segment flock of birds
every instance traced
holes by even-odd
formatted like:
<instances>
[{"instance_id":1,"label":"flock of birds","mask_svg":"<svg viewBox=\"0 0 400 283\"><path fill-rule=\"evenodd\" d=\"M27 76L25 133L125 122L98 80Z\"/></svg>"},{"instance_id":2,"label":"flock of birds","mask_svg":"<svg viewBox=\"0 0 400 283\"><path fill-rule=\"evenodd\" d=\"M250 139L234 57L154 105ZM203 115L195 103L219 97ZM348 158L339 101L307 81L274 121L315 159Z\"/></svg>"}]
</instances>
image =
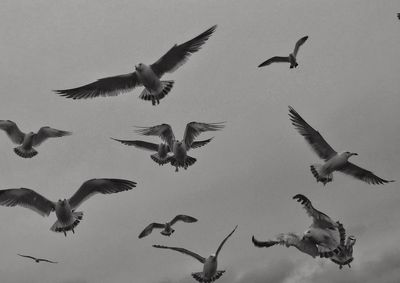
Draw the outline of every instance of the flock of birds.
<instances>
[{"instance_id":1,"label":"flock of birds","mask_svg":"<svg viewBox=\"0 0 400 283\"><path fill-rule=\"evenodd\" d=\"M215 25L186 43L175 45L152 65L139 64L135 66L135 72L104 78L80 87L54 91L65 97L75 99L84 99L102 96L114 96L140 86L144 87L139 97L156 105L170 92L174 84L173 80L160 80L163 75L174 71L184 64L193 53L197 53L218 27ZM297 194L293 198L301 204L313 221L309 227L303 234L289 233L282 233L269 240L263 241L257 240L253 235L252 240L255 247L269 247L279 244L287 247L294 246L300 251L313 257L328 258L340 266L349 265L353 260L353 247L356 241L354 236L346 236L346 232L341 222L333 220L327 215L314 208L310 200L305 195ZM67 237L67 232L74 230L83 218L83 212L76 211L83 202L95 194L111 194L131 190L136 186L136 182L122 179L99 178L86 181L80 187L69 199L60 199L56 202L50 200L31 189L23 188L0 190L0 206L20 206L28 208L43 216L47 216L54 211L58 220L51 226L50 231L62 233ZM191 122L187 124L182 141L176 139L170 125L162 124L150 127L137 127L136 133L146 136L158 136L161 140L159 144L138 140L130 140L112 139L125 145L132 146L152 152L151 159L159 165L170 164L177 172L180 167L186 169L196 162L196 158L189 156L188 151L208 144L213 139L195 140L202 132L217 131L224 128L224 122L214 123ZM333 171L339 171L370 184L383 184L395 181L382 179L373 173L350 162L349 158L358 154L346 151L339 154L328 144L318 131L311 127L293 108L289 106L289 118L295 128L306 140L318 156L324 160L324 164L314 164L309 167L316 180L324 185L333 181ZM22 158L31 158L38 154L35 148L50 138L69 136L72 132L46 127L40 128L38 132L23 133L14 121L0 119L0 129L4 130L15 145L14 152ZM203 270L192 274L193 278L200 282L212 282L221 277L225 271L218 269L217 258L224 244L236 230L237 225L221 242L215 253L206 258L184 248L158 245L153 245L154 248L173 250L191 256L203 264ZM197 218L187 215L178 215L167 223L151 223L140 233L139 238L147 237L154 229L161 229L161 234L169 237L175 232L172 226L178 222L191 223L197 222ZM291 68L298 68L297 56L300 48L307 40L307 35L298 40L292 53L285 57L275 56L261 63L258 67L263 67L273 63L284 62L289 63ZM58 263L53 261L26 255L18 254L19 256L31 259L38 262Z\"/></svg>"}]
</instances>

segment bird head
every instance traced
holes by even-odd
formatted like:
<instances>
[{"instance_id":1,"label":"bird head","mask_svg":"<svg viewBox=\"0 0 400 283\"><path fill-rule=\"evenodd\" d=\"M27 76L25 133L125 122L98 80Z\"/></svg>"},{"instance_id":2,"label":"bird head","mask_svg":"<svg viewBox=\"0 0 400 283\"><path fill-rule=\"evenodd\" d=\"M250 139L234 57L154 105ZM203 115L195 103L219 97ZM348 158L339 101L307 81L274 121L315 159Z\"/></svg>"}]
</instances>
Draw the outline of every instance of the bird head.
<instances>
[{"instance_id":1,"label":"bird head","mask_svg":"<svg viewBox=\"0 0 400 283\"><path fill-rule=\"evenodd\" d=\"M347 158L345 159L349 159L351 156L355 155L359 155L357 153L353 153L348 151L344 152L341 154Z\"/></svg>"},{"instance_id":2,"label":"bird head","mask_svg":"<svg viewBox=\"0 0 400 283\"><path fill-rule=\"evenodd\" d=\"M137 64L139 65L135 65L135 70L139 72L141 72L143 68L143 64L141 63Z\"/></svg>"},{"instance_id":3,"label":"bird head","mask_svg":"<svg viewBox=\"0 0 400 283\"><path fill-rule=\"evenodd\" d=\"M311 230L306 230L303 235L303 240L307 240L313 237L312 236Z\"/></svg>"}]
</instances>

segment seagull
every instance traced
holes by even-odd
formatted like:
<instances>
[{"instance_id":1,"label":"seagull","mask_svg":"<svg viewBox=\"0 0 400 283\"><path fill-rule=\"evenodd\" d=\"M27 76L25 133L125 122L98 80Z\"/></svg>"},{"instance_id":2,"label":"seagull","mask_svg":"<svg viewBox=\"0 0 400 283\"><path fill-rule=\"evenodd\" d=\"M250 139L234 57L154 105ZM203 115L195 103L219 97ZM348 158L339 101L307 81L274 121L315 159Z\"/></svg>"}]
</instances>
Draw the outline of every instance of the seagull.
<instances>
[{"instance_id":1,"label":"seagull","mask_svg":"<svg viewBox=\"0 0 400 283\"><path fill-rule=\"evenodd\" d=\"M67 98L78 99L84 99L102 96L114 96L124 92L127 92L138 86L144 86L144 89L139 97L144 100L151 100L153 105L159 104L159 101L167 95L173 87L174 81L170 80L161 82L160 78L166 73L170 73L174 71L184 64L192 54L200 50L202 46L209 38L218 26L216 24L210 28L196 37L186 42L179 45L176 44L156 62L150 65L146 65L142 63L135 66L135 71L131 73L115 76L103 78L89 84L76 88L60 90L55 90L55 92Z\"/></svg>"},{"instance_id":2,"label":"seagull","mask_svg":"<svg viewBox=\"0 0 400 283\"><path fill-rule=\"evenodd\" d=\"M152 160L160 165L163 165L170 162L170 156L167 155L171 151L168 145L164 143L157 144L139 140L122 140L111 138L112 139L126 145L131 146L135 146L135 147L150 151L156 151L156 153L155 153L150 156ZM201 147L209 143L212 139L211 137L210 139L199 141L194 141L191 146L191 148L196 148Z\"/></svg>"},{"instance_id":3,"label":"seagull","mask_svg":"<svg viewBox=\"0 0 400 283\"><path fill-rule=\"evenodd\" d=\"M143 135L150 136L150 135L159 136L163 141L167 143L173 154L173 155L169 157L169 160L176 169L175 171L177 172L179 167L183 167L185 170L196 162L196 159L192 157L187 155L187 151L193 148L194 139L201 133L207 131L216 131L224 128L223 122L221 123L209 123L191 122L187 124L185 131L184 136L182 141L176 140L171 127L169 124L163 124L151 127L137 127L139 128L136 132Z\"/></svg>"},{"instance_id":4,"label":"seagull","mask_svg":"<svg viewBox=\"0 0 400 283\"><path fill-rule=\"evenodd\" d=\"M56 232L63 232L65 236L67 236L66 232L71 230L74 234L74 228L81 222L84 213L75 211L85 200L98 193L104 194L108 194L131 190L136 186L136 182L120 179L92 179L84 182L71 198L62 200L60 199L56 202L51 201L41 195L30 189L24 188L0 190L0 205L12 207L17 205L25 207L35 211L43 216L48 216L51 212L55 211L57 218L57 220L49 230Z\"/></svg>"},{"instance_id":5,"label":"seagull","mask_svg":"<svg viewBox=\"0 0 400 283\"><path fill-rule=\"evenodd\" d=\"M18 127L15 122L8 120L0 120L0 129L4 130L13 143L21 145L15 148L14 147L14 152L21 157L26 158L32 158L39 153L32 147L37 147L49 138L60 137L71 135L73 133L66 131L58 130L47 126L41 127L37 133L31 132L27 133L23 133Z\"/></svg>"},{"instance_id":6,"label":"seagull","mask_svg":"<svg viewBox=\"0 0 400 283\"><path fill-rule=\"evenodd\" d=\"M354 260L353 255L353 247L356 242L356 237L351 235L347 238L346 242L342 241L341 242L340 246L341 246L340 252L331 257L330 260L335 263L339 265L339 269L342 269L344 265L348 265L349 269L351 267L350 263Z\"/></svg>"},{"instance_id":7,"label":"seagull","mask_svg":"<svg viewBox=\"0 0 400 283\"><path fill-rule=\"evenodd\" d=\"M303 136L320 158L325 160L325 164L314 164L310 166L311 171L318 182L321 182L325 185L333 180L333 172L338 171L350 175L355 178L359 179L369 184L384 184L390 182L394 182L394 180L386 180L379 177L370 171L364 169L348 161L349 158L359 154L346 151L347 152L338 153L330 146L320 134L320 133L310 126L293 108L289 106L289 116L292 123L301 135Z\"/></svg>"},{"instance_id":8,"label":"seagull","mask_svg":"<svg viewBox=\"0 0 400 283\"><path fill-rule=\"evenodd\" d=\"M340 252L340 242L343 237L345 237L345 231L342 224L339 222L334 222L330 217L314 208L312 205L310 200L303 195L299 194L292 197L302 204L308 215L313 218L313 222L307 231L306 230L302 236L294 233L282 233L276 236L274 239L266 241L259 241L253 235L252 240L253 244L257 247L270 247L279 244L288 247L292 246L297 248L300 251L313 257L330 257Z\"/></svg>"},{"instance_id":9,"label":"seagull","mask_svg":"<svg viewBox=\"0 0 400 283\"><path fill-rule=\"evenodd\" d=\"M304 43L308 38L308 36L304 36L296 42L296 44L293 53L290 53L289 56L285 57L280 56L276 56L269 59L260 64L258 67L262 67L272 64L270 63L274 63L285 62L290 63L290 68L296 68L298 65L296 57L299 50L300 46L304 44Z\"/></svg>"},{"instance_id":10,"label":"seagull","mask_svg":"<svg viewBox=\"0 0 400 283\"><path fill-rule=\"evenodd\" d=\"M233 234L237 227L237 225L233 230L220 244L215 254L210 255L207 259L193 252L183 248L177 247L171 247L159 245L153 245L154 248L169 249L174 250L187 255L191 256L199 261L203 264L203 271L201 272L192 273L192 277L199 282L205 283L209 283L214 281L221 277L226 270L217 270L217 259L218 255L227 239Z\"/></svg>"},{"instance_id":11,"label":"seagull","mask_svg":"<svg viewBox=\"0 0 400 283\"><path fill-rule=\"evenodd\" d=\"M184 215L177 215L169 222L164 223L166 224L156 223L152 223L150 224L140 233L139 238L142 238L150 234L154 228L163 229L160 233L165 236L170 236L175 231L172 227L176 222L181 221L185 222L186 223L191 223L199 221L195 218L190 216Z\"/></svg>"},{"instance_id":12,"label":"seagull","mask_svg":"<svg viewBox=\"0 0 400 283\"><path fill-rule=\"evenodd\" d=\"M33 257L33 256L18 254L19 256L32 259L37 263L40 263L41 261L50 263L57 264L58 262L51 261L46 259Z\"/></svg>"}]
</instances>

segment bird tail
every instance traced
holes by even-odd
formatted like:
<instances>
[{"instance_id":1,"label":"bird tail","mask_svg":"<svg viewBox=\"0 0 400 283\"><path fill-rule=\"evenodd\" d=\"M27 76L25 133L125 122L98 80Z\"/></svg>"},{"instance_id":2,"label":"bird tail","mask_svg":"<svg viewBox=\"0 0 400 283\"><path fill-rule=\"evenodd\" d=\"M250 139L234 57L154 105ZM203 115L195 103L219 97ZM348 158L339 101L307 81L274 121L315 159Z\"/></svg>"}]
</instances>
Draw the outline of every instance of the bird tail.
<instances>
[{"instance_id":1,"label":"bird tail","mask_svg":"<svg viewBox=\"0 0 400 283\"><path fill-rule=\"evenodd\" d=\"M74 234L74 230L73 229L79 224L83 217L83 212L75 212L75 211L73 212L73 216L74 220L73 223L69 225L65 225L58 221L58 220L52 225L50 229L51 231L60 233L63 232L66 237L66 231L70 231L72 230Z\"/></svg>"},{"instance_id":2,"label":"bird tail","mask_svg":"<svg viewBox=\"0 0 400 283\"><path fill-rule=\"evenodd\" d=\"M197 160L197 159L190 156L186 156L185 160L182 165L182 163L177 161L175 157L171 157L170 159L171 163L172 166L179 167L183 167L185 169L190 166L194 164Z\"/></svg>"},{"instance_id":3,"label":"bird tail","mask_svg":"<svg viewBox=\"0 0 400 283\"><path fill-rule=\"evenodd\" d=\"M192 277L197 281L203 283L209 283L213 282L221 277L225 271L226 270L219 270L210 278L205 278L202 272L192 273Z\"/></svg>"},{"instance_id":4,"label":"bird tail","mask_svg":"<svg viewBox=\"0 0 400 283\"><path fill-rule=\"evenodd\" d=\"M26 158L31 158L38 154L38 152L33 148L26 149L21 146L14 148L14 152L21 157Z\"/></svg>"},{"instance_id":5,"label":"bird tail","mask_svg":"<svg viewBox=\"0 0 400 283\"><path fill-rule=\"evenodd\" d=\"M322 165L320 164L314 164L310 166L310 169L315 178L316 178L317 182L321 182L325 185L333 180L333 174L331 173L327 175L322 174L321 169L322 171Z\"/></svg>"},{"instance_id":6,"label":"bird tail","mask_svg":"<svg viewBox=\"0 0 400 283\"><path fill-rule=\"evenodd\" d=\"M158 153L155 153L150 156L152 160L160 165L163 165L168 163L169 161L170 163L170 159L169 157L163 158L160 157Z\"/></svg>"},{"instance_id":7,"label":"bird tail","mask_svg":"<svg viewBox=\"0 0 400 283\"><path fill-rule=\"evenodd\" d=\"M172 89L174 82L175 81L170 80L168 81L161 81L161 89L158 93L154 93L150 91L146 88L144 88L142 92L139 97L139 98L144 100L149 101L151 100L153 105L159 104L159 100L163 99L170 91Z\"/></svg>"}]
</instances>

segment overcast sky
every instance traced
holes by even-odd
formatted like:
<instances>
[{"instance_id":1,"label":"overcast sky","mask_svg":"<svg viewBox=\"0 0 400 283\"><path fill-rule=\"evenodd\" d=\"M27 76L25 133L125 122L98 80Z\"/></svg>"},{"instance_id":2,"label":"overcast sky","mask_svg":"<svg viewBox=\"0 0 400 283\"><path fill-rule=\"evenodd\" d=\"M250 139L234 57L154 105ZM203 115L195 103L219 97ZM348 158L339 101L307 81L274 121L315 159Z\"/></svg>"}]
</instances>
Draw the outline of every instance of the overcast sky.
<instances>
[{"instance_id":1,"label":"overcast sky","mask_svg":"<svg viewBox=\"0 0 400 283\"><path fill-rule=\"evenodd\" d=\"M352 161L386 179L398 179L400 167L400 78L400 23L395 14L400 11L399 1L352 0L200 1L189 0L147 1L27 1L3 0L0 5L0 94L0 119L14 120L23 131L35 131L45 125L74 132L72 136L51 140L38 148L39 154L31 159L21 159L11 150L14 146L4 133L0 133L0 179L2 189L25 187L33 189L52 200L70 197L83 182L92 178L123 178L139 183L134 190L109 196L97 195L80 206L85 215L81 223L68 238L48 230L56 219L54 213L46 219L24 208L0 208L1 246L0 265L1 283L114 283L137 282L149 283L196 282L189 275L203 269L195 259L172 251L153 249L152 243L185 247L206 256L214 252L220 242L237 224L239 228L226 244L219 257L219 268L227 270L218 283L296 283L309 282L394 283L400 278L400 215L398 182L382 186L373 186L338 173L326 187L316 182L309 169L309 165L320 161L290 123L288 117L288 105L293 106L336 150L358 152ZM208 42L178 70L163 77L176 81L172 91L157 107L138 99L142 87L116 97L73 101L57 95L50 90L77 87L103 77L131 72L139 62L152 64L174 44L185 42L215 24L219 26ZM297 193L306 194L317 208L344 224L348 233L356 236L353 268L340 270L329 260L314 259L292 248L276 247L258 250L251 242L251 236L266 240L281 232L304 232L311 221L299 204L290 198ZM186 171L155 164L146 152L114 142L109 138L136 139L158 142L157 137L139 137L132 125L148 126L169 122L178 138L182 137L186 124L191 121L210 122L228 121L223 131L202 134L200 138L216 137L207 146L189 152L198 161ZM139 241L138 234L151 222L165 222L181 212L200 219L196 224L176 224L176 232L168 239L157 232ZM257 65L274 55L289 55L299 37L310 36L298 54L298 69L289 69L287 64L276 64L258 70ZM17 252L60 261L58 265L40 264L18 257Z\"/></svg>"}]
</instances>

